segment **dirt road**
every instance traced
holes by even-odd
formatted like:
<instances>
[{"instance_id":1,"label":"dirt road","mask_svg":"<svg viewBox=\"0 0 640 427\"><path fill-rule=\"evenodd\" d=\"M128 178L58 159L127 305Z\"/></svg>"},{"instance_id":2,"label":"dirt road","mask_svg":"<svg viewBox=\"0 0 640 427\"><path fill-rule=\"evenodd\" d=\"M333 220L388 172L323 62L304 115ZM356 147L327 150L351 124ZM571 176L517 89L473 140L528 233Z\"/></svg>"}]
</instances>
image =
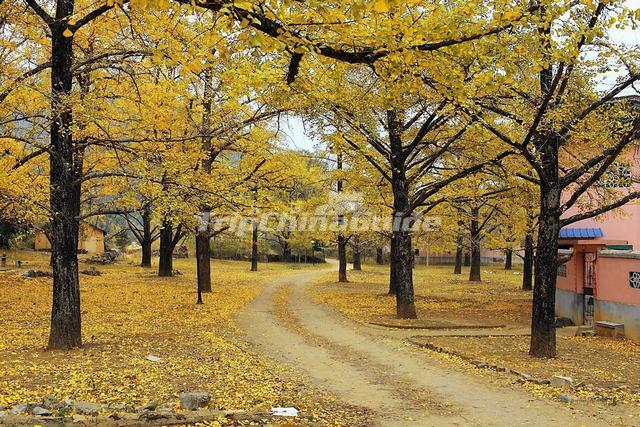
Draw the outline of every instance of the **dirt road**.
<instances>
[{"instance_id":1,"label":"dirt road","mask_svg":"<svg viewBox=\"0 0 640 427\"><path fill-rule=\"evenodd\" d=\"M393 330L356 323L313 301L305 290L314 278L328 271L314 271L293 274L269 285L244 311L239 319L239 324L256 350L298 369L309 382L326 390L344 402L373 410L376 415L376 426L446 426L450 425L507 426L519 425L532 426L582 426L609 425L613 420L606 415L580 409L572 409L563 403L538 400L517 386L499 385L446 365L436 357L409 345L404 338L410 332Z\"/></svg>"}]
</instances>

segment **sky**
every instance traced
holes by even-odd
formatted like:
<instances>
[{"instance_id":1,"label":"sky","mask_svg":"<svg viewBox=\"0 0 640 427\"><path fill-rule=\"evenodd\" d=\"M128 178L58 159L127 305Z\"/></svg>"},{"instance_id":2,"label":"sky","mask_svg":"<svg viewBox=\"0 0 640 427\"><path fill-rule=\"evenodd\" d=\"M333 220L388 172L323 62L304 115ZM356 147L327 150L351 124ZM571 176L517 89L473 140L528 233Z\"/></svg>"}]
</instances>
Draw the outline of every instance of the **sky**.
<instances>
[{"instance_id":1,"label":"sky","mask_svg":"<svg viewBox=\"0 0 640 427\"><path fill-rule=\"evenodd\" d=\"M312 150L319 142L306 135L305 131L304 124L300 118L294 116L290 116L281 123L281 128L284 138L285 143L290 147L296 149ZM640 28L635 29L627 28L623 30L615 29L611 30L611 36L614 41L624 43L628 45L640 45ZM610 73L606 78L603 89L614 86L618 73ZM626 3L627 7L635 9L640 8L640 0L628 0Z\"/></svg>"}]
</instances>

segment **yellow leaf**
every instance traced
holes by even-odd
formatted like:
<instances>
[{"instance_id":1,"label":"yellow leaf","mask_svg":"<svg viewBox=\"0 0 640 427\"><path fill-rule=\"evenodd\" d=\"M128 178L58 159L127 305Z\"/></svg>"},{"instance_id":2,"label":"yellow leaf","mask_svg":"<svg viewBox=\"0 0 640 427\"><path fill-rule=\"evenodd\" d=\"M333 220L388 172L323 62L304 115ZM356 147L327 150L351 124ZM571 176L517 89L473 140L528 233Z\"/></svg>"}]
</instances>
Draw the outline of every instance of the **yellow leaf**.
<instances>
[{"instance_id":1,"label":"yellow leaf","mask_svg":"<svg viewBox=\"0 0 640 427\"><path fill-rule=\"evenodd\" d=\"M73 32L68 28L63 32L63 36L66 37L71 37L73 36Z\"/></svg>"},{"instance_id":2,"label":"yellow leaf","mask_svg":"<svg viewBox=\"0 0 640 427\"><path fill-rule=\"evenodd\" d=\"M374 4L373 5L373 10L377 13L384 13L389 12L390 8L390 5L388 0L376 0Z\"/></svg>"}]
</instances>

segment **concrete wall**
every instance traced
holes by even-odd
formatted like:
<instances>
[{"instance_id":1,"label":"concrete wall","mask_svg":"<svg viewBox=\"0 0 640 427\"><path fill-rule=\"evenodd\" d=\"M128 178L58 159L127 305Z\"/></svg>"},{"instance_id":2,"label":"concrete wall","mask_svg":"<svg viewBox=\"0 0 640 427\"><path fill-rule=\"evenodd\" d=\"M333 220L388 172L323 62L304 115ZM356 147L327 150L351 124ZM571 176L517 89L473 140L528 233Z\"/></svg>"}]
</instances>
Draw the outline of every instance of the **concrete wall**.
<instances>
[{"instance_id":1,"label":"concrete wall","mask_svg":"<svg viewBox=\"0 0 640 427\"><path fill-rule=\"evenodd\" d=\"M636 271L640 271L640 253L636 252L618 251L601 251L598 255L597 265L596 269L597 277L596 299L603 300L636 306L640 312L640 289L636 289L629 286L629 272Z\"/></svg>"},{"instance_id":2,"label":"concrete wall","mask_svg":"<svg viewBox=\"0 0 640 427\"><path fill-rule=\"evenodd\" d=\"M626 337L640 343L640 307L636 305L632 305L615 302L600 300L596 299L595 310L595 320L606 320L624 324L625 334Z\"/></svg>"},{"instance_id":3,"label":"concrete wall","mask_svg":"<svg viewBox=\"0 0 640 427\"><path fill-rule=\"evenodd\" d=\"M595 303L594 320L604 320L625 324L625 335L629 338L640 343L640 289L629 287L629 271L640 271L640 252L602 250L598 253L596 263L596 283L594 291ZM584 248L577 246L571 259L566 263L567 269L566 277L558 276L556 292L556 315L560 317L568 317L579 325L583 323L583 315L584 297L583 293L584 253L579 251Z\"/></svg>"},{"instance_id":4,"label":"concrete wall","mask_svg":"<svg viewBox=\"0 0 640 427\"><path fill-rule=\"evenodd\" d=\"M556 299L555 308L557 317L564 317L569 318L577 325L583 324L583 311L584 295L561 289L556 289Z\"/></svg>"}]
</instances>

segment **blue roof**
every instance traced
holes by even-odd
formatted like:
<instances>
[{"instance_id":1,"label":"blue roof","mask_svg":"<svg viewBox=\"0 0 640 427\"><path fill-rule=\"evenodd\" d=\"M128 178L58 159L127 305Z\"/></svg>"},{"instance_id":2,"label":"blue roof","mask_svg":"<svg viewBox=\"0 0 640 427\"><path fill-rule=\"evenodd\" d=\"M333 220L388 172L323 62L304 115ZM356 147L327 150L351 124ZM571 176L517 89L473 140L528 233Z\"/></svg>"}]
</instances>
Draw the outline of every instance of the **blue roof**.
<instances>
[{"instance_id":1,"label":"blue roof","mask_svg":"<svg viewBox=\"0 0 640 427\"><path fill-rule=\"evenodd\" d=\"M559 239L594 239L603 237L604 235L600 228L562 228L559 233Z\"/></svg>"}]
</instances>

